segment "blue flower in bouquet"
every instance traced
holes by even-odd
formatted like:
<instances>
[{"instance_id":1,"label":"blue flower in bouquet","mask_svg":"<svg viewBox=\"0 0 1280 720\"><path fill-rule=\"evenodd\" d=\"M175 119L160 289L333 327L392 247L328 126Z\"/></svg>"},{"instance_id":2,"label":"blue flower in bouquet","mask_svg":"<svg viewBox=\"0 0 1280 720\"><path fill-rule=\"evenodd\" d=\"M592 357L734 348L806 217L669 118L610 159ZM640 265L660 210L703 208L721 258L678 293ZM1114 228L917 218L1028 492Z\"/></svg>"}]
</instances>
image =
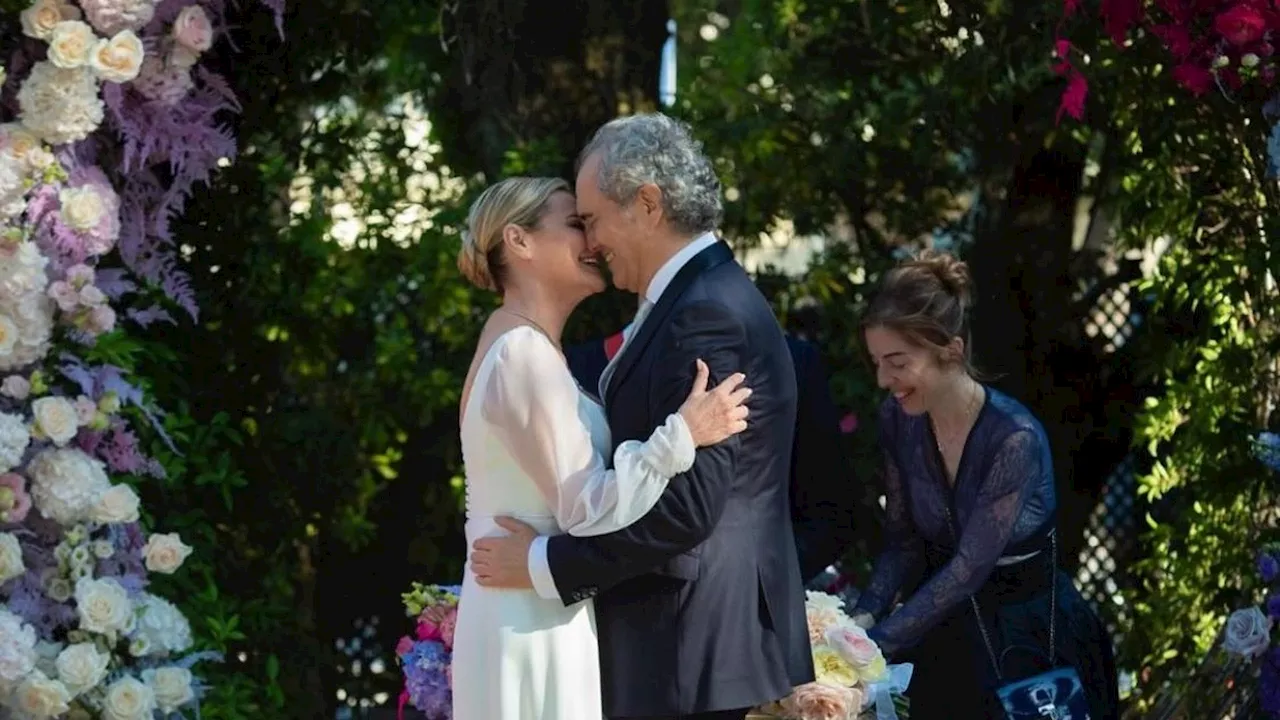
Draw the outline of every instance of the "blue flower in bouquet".
<instances>
[{"instance_id":1,"label":"blue flower in bouquet","mask_svg":"<svg viewBox=\"0 0 1280 720\"><path fill-rule=\"evenodd\" d=\"M433 720L451 720L450 662L452 658L441 642L433 641L422 641L416 643L402 658L406 692L409 703Z\"/></svg>"},{"instance_id":2,"label":"blue flower in bouquet","mask_svg":"<svg viewBox=\"0 0 1280 720\"><path fill-rule=\"evenodd\" d=\"M1255 454L1264 464L1273 470L1280 472L1280 434L1272 432L1260 432L1254 444Z\"/></svg>"},{"instance_id":3,"label":"blue flower in bouquet","mask_svg":"<svg viewBox=\"0 0 1280 720\"><path fill-rule=\"evenodd\" d=\"M1280 714L1280 646L1273 646L1264 657L1261 669L1259 683L1260 704L1263 711L1273 715Z\"/></svg>"},{"instance_id":4,"label":"blue flower in bouquet","mask_svg":"<svg viewBox=\"0 0 1280 720\"><path fill-rule=\"evenodd\" d=\"M1273 583L1280 575L1280 562L1275 553L1265 550L1259 553L1257 564L1258 571L1261 578L1265 583Z\"/></svg>"}]
</instances>

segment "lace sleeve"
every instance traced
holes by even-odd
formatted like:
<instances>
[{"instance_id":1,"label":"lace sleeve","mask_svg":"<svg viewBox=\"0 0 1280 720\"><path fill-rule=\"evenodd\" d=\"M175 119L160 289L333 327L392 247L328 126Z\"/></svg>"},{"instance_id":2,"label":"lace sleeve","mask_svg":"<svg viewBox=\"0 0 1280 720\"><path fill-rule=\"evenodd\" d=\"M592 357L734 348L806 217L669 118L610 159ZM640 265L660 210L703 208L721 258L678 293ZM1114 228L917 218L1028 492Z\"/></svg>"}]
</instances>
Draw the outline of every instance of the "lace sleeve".
<instances>
[{"instance_id":1,"label":"lace sleeve","mask_svg":"<svg viewBox=\"0 0 1280 720\"><path fill-rule=\"evenodd\" d=\"M605 461L592 444L590 433L579 411L580 392L559 353L544 335L524 326L503 335L479 409L499 439L546 499L562 531L581 536L601 535L626 527L646 514L660 498L670 479L692 467L695 451L690 430L676 412L645 441L622 442L614 454L614 470L607 469Z\"/></svg>"},{"instance_id":2,"label":"lace sleeve","mask_svg":"<svg viewBox=\"0 0 1280 720\"><path fill-rule=\"evenodd\" d=\"M919 537L914 530L904 480L891 450L896 444L894 409L886 403L881 409L879 423L879 441L883 451L883 472L886 518L886 547L877 560L868 585L858 600L856 612L864 612L880 617L888 609L908 576L919 568L923 555Z\"/></svg>"},{"instance_id":3,"label":"lace sleeve","mask_svg":"<svg viewBox=\"0 0 1280 720\"><path fill-rule=\"evenodd\" d=\"M883 622L873 628L872 637L888 652L915 645L924 634L968 597L977 592L990 575L1009 542L1031 484L1039 474L1041 461L1040 446L1036 435L1030 430L1018 430L1003 440L978 491L973 511L962 528L955 556L935 574L894 613Z\"/></svg>"}]
</instances>

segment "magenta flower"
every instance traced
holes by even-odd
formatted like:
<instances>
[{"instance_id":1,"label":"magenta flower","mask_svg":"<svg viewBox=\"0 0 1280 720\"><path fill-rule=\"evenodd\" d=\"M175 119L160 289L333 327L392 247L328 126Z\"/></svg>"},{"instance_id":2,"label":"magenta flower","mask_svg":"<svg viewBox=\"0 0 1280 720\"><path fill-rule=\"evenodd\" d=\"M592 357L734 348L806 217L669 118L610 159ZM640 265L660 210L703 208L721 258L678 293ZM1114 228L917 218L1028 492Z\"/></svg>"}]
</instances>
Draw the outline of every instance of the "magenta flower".
<instances>
[{"instance_id":1,"label":"magenta flower","mask_svg":"<svg viewBox=\"0 0 1280 720\"><path fill-rule=\"evenodd\" d=\"M0 476L0 522L9 523L21 523L26 517L31 507L31 500L25 489L25 481L23 477L15 473L6 473Z\"/></svg>"},{"instance_id":2,"label":"magenta flower","mask_svg":"<svg viewBox=\"0 0 1280 720\"><path fill-rule=\"evenodd\" d=\"M841 432L844 434L850 434L856 431L859 423L856 414L852 413L847 413L840 421L839 427Z\"/></svg>"}]
</instances>

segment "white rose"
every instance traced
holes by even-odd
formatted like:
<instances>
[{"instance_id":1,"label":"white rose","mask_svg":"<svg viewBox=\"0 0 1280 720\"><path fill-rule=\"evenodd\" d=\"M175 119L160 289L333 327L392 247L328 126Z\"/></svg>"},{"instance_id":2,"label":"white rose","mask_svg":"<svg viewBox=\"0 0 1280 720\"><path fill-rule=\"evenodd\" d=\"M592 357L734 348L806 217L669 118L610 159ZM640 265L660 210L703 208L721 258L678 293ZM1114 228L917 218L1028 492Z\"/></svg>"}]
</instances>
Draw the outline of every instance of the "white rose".
<instances>
[{"instance_id":1,"label":"white rose","mask_svg":"<svg viewBox=\"0 0 1280 720\"><path fill-rule=\"evenodd\" d=\"M178 569L192 552L193 548L183 543L178 533L165 533L163 534L152 534L148 539L142 551L146 566L149 571L167 574L172 574Z\"/></svg>"},{"instance_id":2,"label":"white rose","mask_svg":"<svg viewBox=\"0 0 1280 720\"><path fill-rule=\"evenodd\" d=\"M77 188L69 188L61 190L59 194L59 199L61 207L60 211L62 222L71 228L82 232L91 230L99 225L108 209L107 204L101 194L91 184Z\"/></svg>"},{"instance_id":3,"label":"white rose","mask_svg":"<svg viewBox=\"0 0 1280 720\"><path fill-rule=\"evenodd\" d=\"M89 62L91 52L98 39L89 24L76 20L60 21L54 28L49 39L48 58L51 63L60 68L71 69L83 66Z\"/></svg>"},{"instance_id":4,"label":"white rose","mask_svg":"<svg viewBox=\"0 0 1280 720\"><path fill-rule=\"evenodd\" d=\"M62 650L58 655L55 663L59 678L73 696L79 695L97 686L105 678L110 658L108 654L99 652L95 644L85 642L71 645Z\"/></svg>"},{"instance_id":5,"label":"white rose","mask_svg":"<svg viewBox=\"0 0 1280 720\"><path fill-rule=\"evenodd\" d=\"M30 37L47 41L51 36L55 27L61 22L67 20L76 20L80 18L79 10L61 0L37 0L19 15L24 34Z\"/></svg>"},{"instance_id":6,"label":"white rose","mask_svg":"<svg viewBox=\"0 0 1280 720\"><path fill-rule=\"evenodd\" d=\"M139 499L132 487L121 484L113 486L101 495L96 506L91 514L91 518L96 522L107 524L136 522L139 517Z\"/></svg>"},{"instance_id":7,"label":"white rose","mask_svg":"<svg viewBox=\"0 0 1280 720\"><path fill-rule=\"evenodd\" d=\"M39 431L60 447L75 437L79 426L76 410L72 402L61 396L47 396L35 400L32 405L35 424Z\"/></svg>"},{"instance_id":8,"label":"white rose","mask_svg":"<svg viewBox=\"0 0 1280 720\"><path fill-rule=\"evenodd\" d=\"M192 674L189 669L173 666L144 671L143 678L152 689L158 709L165 714L174 712L180 707L194 700L194 691L192 687Z\"/></svg>"},{"instance_id":9,"label":"white rose","mask_svg":"<svg viewBox=\"0 0 1280 720\"><path fill-rule=\"evenodd\" d=\"M1271 620L1260 608L1253 607L1235 611L1229 618L1226 625L1223 646L1229 652L1250 658L1262 655L1270 645Z\"/></svg>"},{"instance_id":10,"label":"white rose","mask_svg":"<svg viewBox=\"0 0 1280 720\"><path fill-rule=\"evenodd\" d=\"M38 670L29 675L17 688L13 696L8 704L24 715L33 718L53 718L68 712L71 696L66 687L60 682L49 678Z\"/></svg>"},{"instance_id":11,"label":"white rose","mask_svg":"<svg viewBox=\"0 0 1280 720\"><path fill-rule=\"evenodd\" d=\"M0 537L0 585L12 579L21 576L26 570L23 560L21 548L18 538L11 533L2 533Z\"/></svg>"},{"instance_id":12,"label":"white rose","mask_svg":"<svg viewBox=\"0 0 1280 720\"><path fill-rule=\"evenodd\" d=\"M143 43L133 31L125 29L108 40L99 40L90 51L89 64L99 79L110 82L121 83L132 81L139 74L145 54Z\"/></svg>"},{"instance_id":13,"label":"white rose","mask_svg":"<svg viewBox=\"0 0 1280 720\"><path fill-rule=\"evenodd\" d=\"M156 705L156 699L152 689L134 677L126 676L112 684L108 690L103 703L102 716L104 720L150 720Z\"/></svg>"},{"instance_id":14,"label":"white rose","mask_svg":"<svg viewBox=\"0 0 1280 720\"><path fill-rule=\"evenodd\" d=\"M76 583L75 598L80 621L80 629L87 631L111 636L118 632L129 630L133 617L133 606L123 586L114 578L103 578L95 579L83 578Z\"/></svg>"}]
</instances>

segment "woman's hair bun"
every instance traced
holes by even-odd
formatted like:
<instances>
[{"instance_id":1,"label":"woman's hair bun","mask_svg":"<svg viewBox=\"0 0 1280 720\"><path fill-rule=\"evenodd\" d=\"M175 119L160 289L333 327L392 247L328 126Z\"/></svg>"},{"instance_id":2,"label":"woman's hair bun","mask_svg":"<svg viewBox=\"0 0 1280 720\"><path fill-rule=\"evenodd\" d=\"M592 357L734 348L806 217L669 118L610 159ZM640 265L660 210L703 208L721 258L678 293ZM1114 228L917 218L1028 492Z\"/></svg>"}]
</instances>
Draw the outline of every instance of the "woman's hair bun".
<instances>
[{"instance_id":1,"label":"woman's hair bun","mask_svg":"<svg viewBox=\"0 0 1280 720\"><path fill-rule=\"evenodd\" d=\"M932 274L946 292L954 297L967 309L972 306L972 277L967 263L949 253L935 250L925 250L907 263Z\"/></svg>"}]
</instances>

